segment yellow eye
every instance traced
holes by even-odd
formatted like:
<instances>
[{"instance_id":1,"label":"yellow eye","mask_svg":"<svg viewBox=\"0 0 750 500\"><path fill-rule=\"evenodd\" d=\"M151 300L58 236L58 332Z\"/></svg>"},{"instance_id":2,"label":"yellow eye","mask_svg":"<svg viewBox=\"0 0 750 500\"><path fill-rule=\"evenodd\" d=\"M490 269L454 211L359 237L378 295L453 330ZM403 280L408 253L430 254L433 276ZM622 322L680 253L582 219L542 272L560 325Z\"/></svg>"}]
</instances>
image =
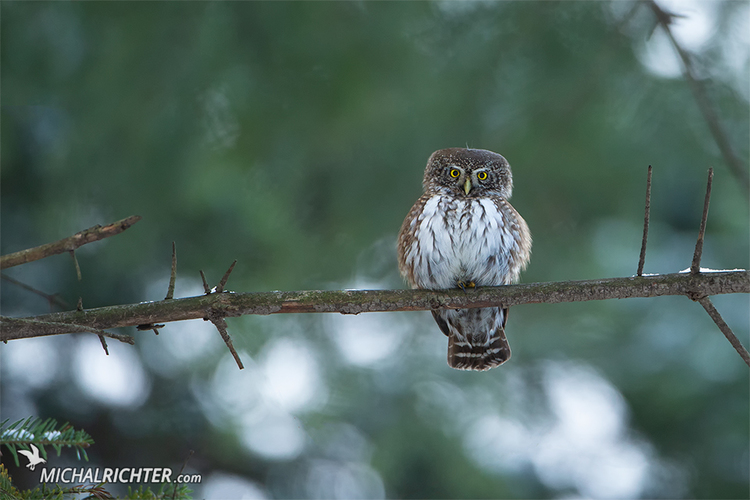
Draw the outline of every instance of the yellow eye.
<instances>
[{"instance_id":1,"label":"yellow eye","mask_svg":"<svg viewBox=\"0 0 750 500\"><path fill-rule=\"evenodd\" d=\"M454 168L450 170L450 176L454 178L458 178L460 176L460 172L459 170Z\"/></svg>"},{"instance_id":2,"label":"yellow eye","mask_svg":"<svg viewBox=\"0 0 750 500\"><path fill-rule=\"evenodd\" d=\"M477 178L480 180L484 180L487 179L488 174L484 171L482 171L477 174Z\"/></svg>"}]
</instances>

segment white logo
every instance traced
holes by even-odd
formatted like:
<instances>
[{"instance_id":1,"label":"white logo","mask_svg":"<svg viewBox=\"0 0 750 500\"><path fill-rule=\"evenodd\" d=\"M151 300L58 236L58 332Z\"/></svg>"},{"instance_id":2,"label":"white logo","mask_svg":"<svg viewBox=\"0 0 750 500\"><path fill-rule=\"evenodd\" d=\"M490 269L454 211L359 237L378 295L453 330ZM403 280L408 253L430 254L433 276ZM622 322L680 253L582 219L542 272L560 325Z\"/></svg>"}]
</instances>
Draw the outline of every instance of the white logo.
<instances>
[{"instance_id":1,"label":"white logo","mask_svg":"<svg viewBox=\"0 0 750 500\"><path fill-rule=\"evenodd\" d=\"M46 460L40 457L38 448L33 444L29 444L33 451L23 450L19 450L18 452L23 455L27 457L29 461L28 468L33 471L38 464L42 463L46 463Z\"/></svg>"}]
</instances>

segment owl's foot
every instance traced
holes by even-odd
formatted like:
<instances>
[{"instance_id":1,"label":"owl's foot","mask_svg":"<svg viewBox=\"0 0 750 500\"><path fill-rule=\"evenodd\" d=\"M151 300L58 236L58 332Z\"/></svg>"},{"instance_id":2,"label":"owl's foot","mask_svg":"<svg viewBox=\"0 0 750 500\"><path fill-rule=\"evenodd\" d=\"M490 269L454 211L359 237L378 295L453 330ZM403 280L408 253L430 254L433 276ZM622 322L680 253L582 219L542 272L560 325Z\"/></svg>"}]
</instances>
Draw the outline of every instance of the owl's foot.
<instances>
[{"instance_id":1,"label":"owl's foot","mask_svg":"<svg viewBox=\"0 0 750 500\"><path fill-rule=\"evenodd\" d=\"M464 291L466 291L466 288L475 288L476 284L472 281L466 281L460 280L462 281L458 281L457 286Z\"/></svg>"}]
</instances>

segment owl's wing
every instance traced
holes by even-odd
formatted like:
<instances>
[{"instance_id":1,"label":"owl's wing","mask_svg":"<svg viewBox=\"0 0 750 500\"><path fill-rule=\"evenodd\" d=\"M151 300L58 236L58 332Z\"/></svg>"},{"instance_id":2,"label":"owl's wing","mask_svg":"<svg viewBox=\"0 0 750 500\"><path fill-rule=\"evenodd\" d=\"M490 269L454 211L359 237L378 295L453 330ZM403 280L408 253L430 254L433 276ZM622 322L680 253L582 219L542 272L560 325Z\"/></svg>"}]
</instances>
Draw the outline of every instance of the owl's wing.
<instances>
[{"instance_id":1,"label":"owl's wing","mask_svg":"<svg viewBox=\"0 0 750 500\"><path fill-rule=\"evenodd\" d=\"M426 202L430 197L427 195L423 195L414 204L407 215L401 227L398 237L397 250L399 271L402 275L412 287L416 287L416 281L414 275L414 259L407 258L410 252L414 251L414 245L418 245L416 234L416 227L419 217L422 213Z\"/></svg>"},{"instance_id":2,"label":"owl's wing","mask_svg":"<svg viewBox=\"0 0 750 500\"><path fill-rule=\"evenodd\" d=\"M431 310L434 319L441 330L446 336L450 337L451 333L450 328L445 318L439 310Z\"/></svg>"},{"instance_id":3,"label":"owl's wing","mask_svg":"<svg viewBox=\"0 0 750 500\"><path fill-rule=\"evenodd\" d=\"M529 263L531 252L532 239L530 231L526 222L508 201L496 196L493 200L498 211L502 215L504 222L507 226L511 236L513 250L508 253L508 264L509 274L507 284L517 281L520 273Z\"/></svg>"},{"instance_id":4,"label":"owl's wing","mask_svg":"<svg viewBox=\"0 0 750 500\"><path fill-rule=\"evenodd\" d=\"M440 329L446 336L450 337L452 333L447 321L446 320L439 310L432 310L432 315ZM503 331L507 323L509 312L509 308L501 308L502 320L502 326Z\"/></svg>"}]
</instances>

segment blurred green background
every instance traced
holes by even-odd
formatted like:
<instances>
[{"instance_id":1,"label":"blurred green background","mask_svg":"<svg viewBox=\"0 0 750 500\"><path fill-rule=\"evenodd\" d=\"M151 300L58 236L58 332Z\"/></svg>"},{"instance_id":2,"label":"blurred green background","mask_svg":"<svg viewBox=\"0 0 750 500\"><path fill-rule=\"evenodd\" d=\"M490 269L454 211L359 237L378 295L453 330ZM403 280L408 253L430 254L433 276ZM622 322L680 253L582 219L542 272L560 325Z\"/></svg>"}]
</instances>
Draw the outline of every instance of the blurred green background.
<instances>
[{"instance_id":1,"label":"blurred green background","mask_svg":"<svg viewBox=\"0 0 750 500\"><path fill-rule=\"evenodd\" d=\"M466 145L501 152L514 168L514 205L529 223L535 243L524 283L634 275L639 254L647 165L653 165L652 219L645 273L673 273L689 267L701 214L707 168L716 169L702 265L717 269L749 267L748 198L721 158L664 34L647 7L628 2L1 2L1 252L10 253L137 213L144 219L125 233L78 250L83 279L78 283L69 255L61 255L5 271L13 278L87 308L162 299L167 288L172 240L178 252L177 296L201 295L199 269L215 284L232 261L239 260L227 288L237 291L404 287L396 268L395 239L402 220L419 195L426 158L436 149ZM186 472L202 474L203 482L193 488L197 498L748 498L750 391L747 368L699 305L681 297L514 307L507 330L514 356L507 365L487 373L454 372L445 364L446 341L428 313L246 317L228 320L230 333L247 369L239 371L212 325L201 321L170 323L159 334L126 330L138 339L135 348L111 341L108 358L92 334L17 341L1 346L1 419L36 415L70 422L92 434L91 465L99 467L173 467L175 475L192 449ZM697 69L738 154L748 168L749 2L677 2L676 36L696 57ZM19 316L48 312L46 300L2 281L2 315ZM747 295L717 296L714 302L746 346L750 345ZM40 476L2 456L19 486L36 486ZM68 449L46 466L79 465Z\"/></svg>"}]
</instances>

